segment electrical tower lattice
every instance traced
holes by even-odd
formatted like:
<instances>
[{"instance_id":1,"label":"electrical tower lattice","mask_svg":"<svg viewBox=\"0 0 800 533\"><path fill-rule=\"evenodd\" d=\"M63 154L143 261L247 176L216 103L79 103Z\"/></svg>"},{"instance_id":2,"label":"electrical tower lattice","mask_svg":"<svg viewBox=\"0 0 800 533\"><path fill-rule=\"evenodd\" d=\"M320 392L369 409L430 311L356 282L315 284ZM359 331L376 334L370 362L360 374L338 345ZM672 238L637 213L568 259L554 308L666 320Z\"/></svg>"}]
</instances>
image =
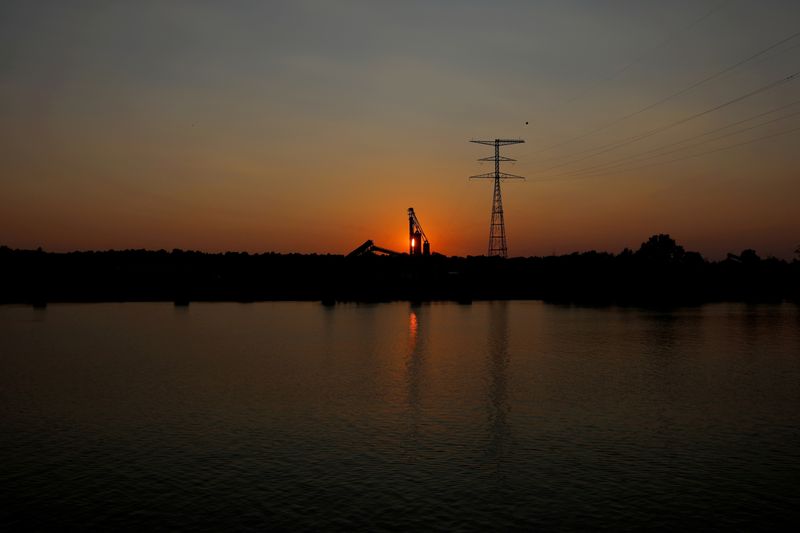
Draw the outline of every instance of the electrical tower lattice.
<instances>
[{"instance_id":1,"label":"electrical tower lattice","mask_svg":"<svg viewBox=\"0 0 800 533\"><path fill-rule=\"evenodd\" d=\"M494 179L494 187L488 251L489 256L507 257L508 253L504 221L504 215L502 202L500 181L506 179L526 179L523 177L499 171L501 162L512 162L517 160L500 155L500 146L524 143L522 139L496 139L494 140L475 140L469 141L474 143L494 146L494 156L478 159L478 161L494 161L494 172L473 176L469 179Z\"/></svg>"}]
</instances>

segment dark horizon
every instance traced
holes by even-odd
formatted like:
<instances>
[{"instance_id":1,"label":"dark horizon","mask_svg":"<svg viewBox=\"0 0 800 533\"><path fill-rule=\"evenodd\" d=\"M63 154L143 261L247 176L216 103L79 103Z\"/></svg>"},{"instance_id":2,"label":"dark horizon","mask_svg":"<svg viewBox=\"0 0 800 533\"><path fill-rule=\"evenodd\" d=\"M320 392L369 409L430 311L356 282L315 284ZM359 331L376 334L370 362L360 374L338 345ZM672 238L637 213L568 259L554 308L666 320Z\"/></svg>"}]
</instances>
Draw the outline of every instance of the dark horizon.
<instances>
[{"instance_id":1,"label":"dark horizon","mask_svg":"<svg viewBox=\"0 0 800 533\"><path fill-rule=\"evenodd\" d=\"M775 302L800 300L800 259L762 258L750 248L719 261L709 261L696 252L686 250L667 234L653 235L636 250L627 249L617 254L592 251L558 256L505 258L481 256L415 256L406 254L380 255L368 250L358 255L254 253L229 252L214 254L186 250L160 251L137 250L59 253L0 248L0 303L25 303L37 305L63 301L214 301L317 300L327 304L351 301L424 301L447 300L469 303L473 300L510 299L536 299L548 301L599 304L693 304L721 301Z\"/></svg>"},{"instance_id":2,"label":"dark horizon","mask_svg":"<svg viewBox=\"0 0 800 533\"><path fill-rule=\"evenodd\" d=\"M348 250L336 252L308 251L281 251L266 249L259 251L251 251L240 249L212 250L197 248L174 247L170 249L162 248L115 248L54 250L39 246L35 247L12 247L0 242L0 250L6 250L14 252L44 252L50 254L70 254L116 252L187 252L211 255L239 254L250 255L264 255L268 254L287 255L312 255L345 256L357 249L357 243L353 243L353 248ZM762 254L761 250L748 246L738 250L729 250L717 259L700 251L692 250L690 252L699 254L704 260L712 262L719 262L747 251L755 252L760 259L776 259L788 262L800 260L800 243L793 250L785 255ZM616 252L608 250L596 249L577 250L568 252L536 255L509 255L508 259L559 257L578 254L591 253L618 255L638 248L625 247ZM444 254L434 248L431 253L442 256L456 258L487 257L487 253L462 255L452 254ZM408 255L408 251L398 250L391 250L400 255ZM663 235L672 238L669 233L659 233L652 236ZM647 242L643 240L639 247ZM378 246L382 243L374 243Z\"/></svg>"}]
</instances>

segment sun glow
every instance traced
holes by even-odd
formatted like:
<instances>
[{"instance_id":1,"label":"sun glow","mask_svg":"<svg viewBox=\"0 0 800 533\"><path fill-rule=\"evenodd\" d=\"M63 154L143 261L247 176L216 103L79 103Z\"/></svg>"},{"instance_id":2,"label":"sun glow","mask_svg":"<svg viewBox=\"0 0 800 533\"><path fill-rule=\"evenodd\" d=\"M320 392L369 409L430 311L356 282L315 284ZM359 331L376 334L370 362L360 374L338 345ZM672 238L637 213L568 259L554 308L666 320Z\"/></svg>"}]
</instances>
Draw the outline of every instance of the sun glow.
<instances>
[{"instance_id":1,"label":"sun glow","mask_svg":"<svg viewBox=\"0 0 800 533\"><path fill-rule=\"evenodd\" d=\"M409 315L409 338L413 349L414 345L415 346L417 338L418 323L418 319L417 314L412 310Z\"/></svg>"}]
</instances>

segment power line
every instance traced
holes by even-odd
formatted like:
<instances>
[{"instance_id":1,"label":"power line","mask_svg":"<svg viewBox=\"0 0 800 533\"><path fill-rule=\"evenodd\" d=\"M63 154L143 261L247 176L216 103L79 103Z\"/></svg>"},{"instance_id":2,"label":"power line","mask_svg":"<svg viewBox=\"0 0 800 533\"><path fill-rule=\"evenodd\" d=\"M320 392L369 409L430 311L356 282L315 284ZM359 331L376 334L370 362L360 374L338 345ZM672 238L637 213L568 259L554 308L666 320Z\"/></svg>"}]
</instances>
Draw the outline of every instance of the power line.
<instances>
[{"instance_id":1,"label":"power line","mask_svg":"<svg viewBox=\"0 0 800 533\"><path fill-rule=\"evenodd\" d=\"M617 142L622 142L628 139L624 139L618 140L608 144L597 146L574 152L572 154L562 155L545 158L539 161L544 162L556 160L562 160L566 158L573 158L573 157L593 152L614 144ZM800 48L800 42L776 53L782 54L798 48ZM567 165L576 161L573 159L568 159L563 165ZM556 167L547 167L546 170L552 168L558 168Z\"/></svg>"},{"instance_id":2,"label":"power line","mask_svg":"<svg viewBox=\"0 0 800 533\"><path fill-rule=\"evenodd\" d=\"M544 172L595 157L652 136L672 128L721 109L794 80L800 74L800 70L790 75L767 84L745 94L703 111L688 116L664 126L655 128L643 133L639 134L596 148L594 153L569 161L543 169Z\"/></svg>"},{"instance_id":3,"label":"power line","mask_svg":"<svg viewBox=\"0 0 800 533\"><path fill-rule=\"evenodd\" d=\"M630 168L622 170L621 172L628 172L660 165L666 165L671 163L699 157L706 155L723 151L751 144L772 138L790 134L795 132L800 131L800 126L791 129L759 137L745 141L702 152L661 162L657 162ZM572 179L585 179L593 175L576 176ZM559 178L553 179L543 179L535 181L553 181ZM597 177L608 174L595 174L594 177Z\"/></svg>"},{"instance_id":4,"label":"power line","mask_svg":"<svg viewBox=\"0 0 800 533\"><path fill-rule=\"evenodd\" d=\"M635 170L661 164L668 164L670 163L698 157L731 149L751 144L765 140L789 134L800 130L800 126L790 129L741 142L694 154L678 158L663 162L658 162L629 169L627 171Z\"/></svg>"},{"instance_id":5,"label":"power line","mask_svg":"<svg viewBox=\"0 0 800 533\"><path fill-rule=\"evenodd\" d=\"M606 172L617 167L623 167L630 163L636 163L679 152L693 148L748 131L756 129L800 115L800 111L795 112L754 125L711 138L701 142L692 144L671 150L641 157L649 152L664 150L664 146L644 153L637 156L628 157L607 163L569 172L558 174L555 176L577 176L587 174L593 174ZM684 140L667 146L673 146L676 144L682 144L688 141ZM708 133L704 133L702 136L708 135Z\"/></svg>"},{"instance_id":6,"label":"power line","mask_svg":"<svg viewBox=\"0 0 800 533\"><path fill-rule=\"evenodd\" d=\"M588 132L548 146L541 149L536 153L540 153L564 145L600 132L631 118L654 108L688 92L733 70L796 38L800 35L800 30L777 41L765 48L725 68L659 100L635 111L627 114L604 125Z\"/></svg>"},{"instance_id":7,"label":"power line","mask_svg":"<svg viewBox=\"0 0 800 533\"><path fill-rule=\"evenodd\" d=\"M569 176L603 171L632 162L636 162L646 160L691 148L730 136L754 129L798 115L800 111L786 115L720 136L704 141L666 152L662 150L701 138L774 113L781 110L800 104L800 99L790 103L727 125L710 130L700 134L664 145L639 153L589 167L559 173L554 176Z\"/></svg>"},{"instance_id":8,"label":"power line","mask_svg":"<svg viewBox=\"0 0 800 533\"><path fill-rule=\"evenodd\" d=\"M585 89L575 96L567 101L567 103L572 103L582 98L588 93L591 88L595 87L601 83L613 80L654 52L672 42L680 35L688 31L730 3L730 0L723 0L699 17L691 22L690 24L668 34L666 38L609 75L592 82Z\"/></svg>"}]
</instances>

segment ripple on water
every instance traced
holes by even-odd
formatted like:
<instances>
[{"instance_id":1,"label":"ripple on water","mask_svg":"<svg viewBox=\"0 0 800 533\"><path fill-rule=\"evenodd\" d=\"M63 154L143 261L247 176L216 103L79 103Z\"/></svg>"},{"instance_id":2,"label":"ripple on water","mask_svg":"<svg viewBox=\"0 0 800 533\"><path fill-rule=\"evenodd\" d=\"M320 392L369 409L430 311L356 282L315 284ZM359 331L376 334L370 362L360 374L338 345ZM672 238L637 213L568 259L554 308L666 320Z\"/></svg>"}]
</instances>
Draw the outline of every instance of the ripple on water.
<instances>
[{"instance_id":1,"label":"ripple on water","mask_svg":"<svg viewBox=\"0 0 800 533\"><path fill-rule=\"evenodd\" d=\"M720 305L660 312L555 307L533 302L494 302L469 306L393 304L328 308L306 303L196 304L179 317L162 304L51 305L35 323L26 320L29 309L0 307L0 478L3 529L147 529L468 530L542 528L672 529L686 527L765 529L798 517L800 466L800 329L796 307Z\"/></svg>"}]
</instances>

